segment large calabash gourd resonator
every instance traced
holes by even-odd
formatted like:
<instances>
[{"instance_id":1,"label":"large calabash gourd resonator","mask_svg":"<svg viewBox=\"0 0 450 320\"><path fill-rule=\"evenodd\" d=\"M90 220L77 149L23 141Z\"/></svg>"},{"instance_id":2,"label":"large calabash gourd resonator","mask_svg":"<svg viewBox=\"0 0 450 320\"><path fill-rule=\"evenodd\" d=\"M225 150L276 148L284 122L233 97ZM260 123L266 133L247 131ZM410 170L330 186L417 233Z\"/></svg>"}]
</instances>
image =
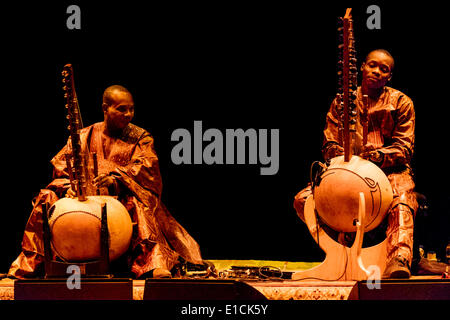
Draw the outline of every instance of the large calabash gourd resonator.
<instances>
[{"instance_id":1,"label":"large calabash gourd resonator","mask_svg":"<svg viewBox=\"0 0 450 320\"><path fill-rule=\"evenodd\" d=\"M49 210L49 225L51 233L51 242L52 248L55 254L64 261L71 262L87 261L99 259L101 255L101 218L102 204L106 203L108 231L109 257L111 262L116 259L126 252L130 244L132 233L132 222L128 212L124 206L116 199L110 196L88 196L85 201L80 201L75 198L63 198L55 202Z\"/></svg>"},{"instance_id":2,"label":"large calabash gourd resonator","mask_svg":"<svg viewBox=\"0 0 450 320\"><path fill-rule=\"evenodd\" d=\"M359 201L359 192L364 193L366 211L365 226L365 231L370 231L379 225L385 217L389 209L393 199L393 193L391 185L388 179L382 170L377 166L371 162L354 155L349 162L344 161L344 156L333 158L327 170L323 172L314 188L314 195L316 211L325 223L333 229L340 232L356 232L356 226L355 222L358 217Z\"/></svg>"}]
</instances>

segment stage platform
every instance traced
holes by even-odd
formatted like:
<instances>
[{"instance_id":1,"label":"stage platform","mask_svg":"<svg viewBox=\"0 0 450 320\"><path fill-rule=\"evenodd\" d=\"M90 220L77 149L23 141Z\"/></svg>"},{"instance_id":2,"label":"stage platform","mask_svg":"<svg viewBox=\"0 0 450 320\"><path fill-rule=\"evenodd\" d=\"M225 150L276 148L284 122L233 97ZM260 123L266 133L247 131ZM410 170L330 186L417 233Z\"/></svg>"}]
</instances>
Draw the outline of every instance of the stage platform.
<instances>
[{"instance_id":1,"label":"stage platform","mask_svg":"<svg viewBox=\"0 0 450 320\"><path fill-rule=\"evenodd\" d=\"M184 290L192 291L197 287L216 287L215 295L205 294L204 299L201 294L194 297L201 300L220 299L220 290L224 290L223 285L238 284L256 292L250 299L287 300L450 300L450 279L444 279L438 275L431 276L413 276L409 279L380 280L379 288L370 289L365 281L325 281L314 279L296 281L275 276L264 279L239 278L207 278L187 279L175 278L155 282L159 287L162 293L173 292L174 288L178 290L184 286ZM291 272L299 270L306 270L320 263L314 263L244 260L208 260L214 263L218 273L230 271L232 266L240 268L248 266L258 268L270 267L274 270L282 270L287 278ZM128 295L115 296L111 299L122 299L126 297L135 300L145 300L146 280L140 280L124 279L128 280L121 284L125 291L129 290ZM21 282L7 278L0 280L0 300L15 300L15 287ZM103 280L98 286L104 286L106 291L114 289L114 281ZM105 300L101 296L97 297L90 297L89 299ZM164 299L172 299L167 294ZM175 295L174 299L184 299ZM43 281L33 280L38 284ZM42 286L37 290L45 290ZM229 295L223 299L231 299ZM125 289L128 282L129 289ZM240 297L245 300L245 296Z\"/></svg>"}]
</instances>

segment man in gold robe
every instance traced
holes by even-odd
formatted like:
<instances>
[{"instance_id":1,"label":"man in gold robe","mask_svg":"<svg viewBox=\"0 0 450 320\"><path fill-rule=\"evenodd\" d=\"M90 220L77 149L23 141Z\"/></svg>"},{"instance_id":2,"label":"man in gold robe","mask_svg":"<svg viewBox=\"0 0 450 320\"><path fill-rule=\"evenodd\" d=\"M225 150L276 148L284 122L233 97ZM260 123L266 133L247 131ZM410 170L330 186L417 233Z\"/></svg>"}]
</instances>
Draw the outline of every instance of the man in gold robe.
<instances>
[{"instance_id":1,"label":"man in gold robe","mask_svg":"<svg viewBox=\"0 0 450 320\"><path fill-rule=\"evenodd\" d=\"M181 258L194 264L203 264L198 244L178 222L174 219L161 201L162 183L157 156L155 152L153 138L147 131L132 124L134 113L134 104L132 94L122 86L115 85L106 89L103 96L103 105L104 121L82 129L80 133L81 146L83 153L96 153L98 161L98 175L87 180L94 181L90 185L110 195L117 196L130 214L133 224L133 234L129 250L126 254L129 270L137 277L170 277L172 268L178 263ZM53 175L54 180L33 200L33 208L25 229L22 245L22 251L10 267L9 276L23 278L42 275L43 271L44 250L42 224L42 204L46 203L49 207L61 197L73 197L77 194L71 188L65 157L71 150L70 138L68 143L51 161L54 168Z\"/></svg>"},{"instance_id":2,"label":"man in gold robe","mask_svg":"<svg viewBox=\"0 0 450 320\"><path fill-rule=\"evenodd\" d=\"M364 127L360 116L358 119L355 140L356 154L371 161L380 167L387 176L393 189L394 199L389 211L388 216L386 235L388 240L387 245L387 266L383 276L387 278L409 278L412 259L414 218L418 205L414 191L414 183L410 163L413 155L415 134L415 113L412 100L403 93L386 85L391 78L394 65L394 60L390 53L382 49L378 49L369 53L361 67L362 75L362 84L357 90L356 103L359 115L367 113L367 145L362 145ZM336 98L332 104L327 114L322 151L325 161L344 153L343 149L339 142L339 118ZM299 217L304 221L304 205L307 197L313 193L309 185L295 196L294 205ZM363 95L368 95L368 107L364 106Z\"/></svg>"}]
</instances>

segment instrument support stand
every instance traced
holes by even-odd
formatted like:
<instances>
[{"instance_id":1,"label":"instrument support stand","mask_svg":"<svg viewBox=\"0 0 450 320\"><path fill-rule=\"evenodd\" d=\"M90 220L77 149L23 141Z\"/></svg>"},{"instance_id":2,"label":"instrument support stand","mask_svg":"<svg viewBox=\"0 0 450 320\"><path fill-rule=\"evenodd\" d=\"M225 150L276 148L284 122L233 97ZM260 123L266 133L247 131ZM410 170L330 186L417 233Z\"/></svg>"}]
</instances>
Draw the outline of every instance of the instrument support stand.
<instances>
[{"instance_id":1,"label":"instrument support stand","mask_svg":"<svg viewBox=\"0 0 450 320\"><path fill-rule=\"evenodd\" d=\"M339 243L332 239L319 224L317 224L315 209L315 204L313 195L309 196L305 204L305 221L312 236L326 254L325 260L319 265L308 270L295 272L292 276L292 280L302 280L349 281L349 280L356 281L366 280L369 278L375 280L382 275L386 266L386 239L382 242L374 246L366 248L362 248L364 232L365 218L365 203L364 194L360 193L358 218L355 222L356 226L356 236L353 244L350 248Z\"/></svg>"}]
</instances>

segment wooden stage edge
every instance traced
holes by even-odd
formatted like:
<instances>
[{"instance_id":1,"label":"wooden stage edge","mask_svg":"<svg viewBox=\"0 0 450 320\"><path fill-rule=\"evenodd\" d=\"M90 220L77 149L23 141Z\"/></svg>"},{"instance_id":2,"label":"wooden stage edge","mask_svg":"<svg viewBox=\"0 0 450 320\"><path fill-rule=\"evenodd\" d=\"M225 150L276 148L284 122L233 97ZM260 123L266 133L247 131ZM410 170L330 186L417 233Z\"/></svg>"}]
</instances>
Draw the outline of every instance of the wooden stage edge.
<instances>
[{"instance_id":1,"label":"wooden stage edge","mask_svg":"<svg viewBox=\"0 0 450 320\"><path fill-rule=\"evenodd\" d=\"M225 280L237 280L257 291L269 300L417 300L450 300L450 279L444 279L439 275L429 275L427 276L413 276L409 279L387 280L380 280L378 289L372 281L369 286L365 281L328 281L308 279L300 280L281 279L269 280L250 280L230 278ZM317 262L296 262L249 260L208 260L213 262L218 271L229 270L230 266L250 266L254 267L271 266L284 271L293 271L306 270L321 264ZM14 289L16 280L5 278L0 281L0 300L15 300ZM132 300L144 300L145 280L132 280ZM171 285L184 279L175 278L167 280L166 285ZM210 285L220 284L220 281L209 278ZM206 296L203 300L210 300ZM100 296L98 300L104 300Z\"/></svg>"},{"instance_id":2,"label":"wooden stage edge","mask_svg":"<svg viewBox=\"0 0 450 320\"><path fill-rule=\"evenodd\" d=\"M253 280L249 281L242 281L262 293L269 300L360 300L361 288L367 287L367 283L355 281L306 281L308 280L296 281L287 280L279 281L260 281ZM442 279L438 276L414 276L407 280L388 280L388 282L380 281L380 289L365 290L367 294L373 292L378 294L367 300L402 300L415 299L411 294L414 290L414 286L421 285L425 283L432 286L443 282L447 286L442 289L448 292L444 295L444 300L450 299L448 294L450 286L450 279ZM14 282L17 280L9 279L2 279L0 282L0 300L14 300ZM145 280L132 280L133 287L132 292L133 296L133 300L143 300L145 284ZM409 294L392 297L392 293L383 296L382 289L388 284L391 288L395 284L400 292ZM435 299L442 300L442 294L435 297L431 296L424 298L419 295L419 300L428 299ZM206 296L204 300L209 300ZM423 289L417 288L419 290L423 291Z\"/></svg>"}]
</instances>

